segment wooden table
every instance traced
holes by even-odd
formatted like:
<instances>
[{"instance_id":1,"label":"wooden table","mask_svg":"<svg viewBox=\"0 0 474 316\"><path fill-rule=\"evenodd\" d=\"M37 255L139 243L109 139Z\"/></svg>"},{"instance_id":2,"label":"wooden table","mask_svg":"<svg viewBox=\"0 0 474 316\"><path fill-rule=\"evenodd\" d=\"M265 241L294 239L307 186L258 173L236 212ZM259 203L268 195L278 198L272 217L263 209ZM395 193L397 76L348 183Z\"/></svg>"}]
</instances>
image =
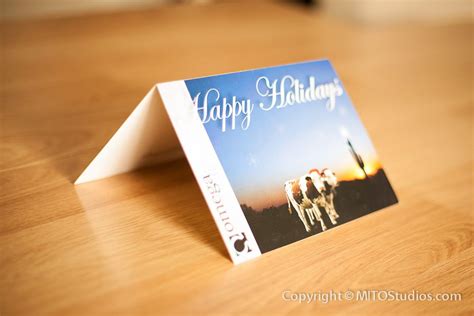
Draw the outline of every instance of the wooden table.
<instances>
[{"instance_id":1,"label":"wooden table","mask_svg":"<svg viewBox=\"0 0 474 316\"><path fill-rule=\"evenodd\" d=\"M159 10L36 21L2 22L1 147L1 213L0 228L1 262L0 311L1 315L80 314L219 314L365 314L468 314L473 312L472 187L472 90L472 25L369 25L339 20L294 5L258 3L166 7ZM400 204L267 254L251 262L233 267L186 161L180 161L76 187L71 184L153 84L157 82L313 59L330 57L343 80L373 140L398 196ZM405 292L462 293L462 302L372 302L338 301L306 304L283 300L282 291L317 292L370 289Z\"/></svg>"}]
</instances>

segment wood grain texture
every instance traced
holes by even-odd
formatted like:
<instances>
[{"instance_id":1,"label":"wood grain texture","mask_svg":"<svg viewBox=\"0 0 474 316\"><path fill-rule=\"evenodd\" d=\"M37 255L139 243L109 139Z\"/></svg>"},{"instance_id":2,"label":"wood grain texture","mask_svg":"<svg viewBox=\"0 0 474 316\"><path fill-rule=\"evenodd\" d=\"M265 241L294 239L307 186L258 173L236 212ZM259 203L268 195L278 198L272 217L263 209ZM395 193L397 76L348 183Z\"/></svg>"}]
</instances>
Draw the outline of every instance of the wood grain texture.
<instances>
[{"instance_id":1,"label":"wood grain texture","mask_svg":"<svg viewBox=\"0 0 474 316\"><path fill-rule=\"evenodd\" d=\"M8 22L2 23L0 202L0 311L1 315L182 314L248 315L271 314L466 314L473 314L472 185L473 70L472 24L373 26L345 22L286 4L238 4L226 3L208 7L180 6L150 11L38 21ZM171 80L314 59L330 57L366 125L401 203L266 255L248 263L233 267L187 163L183 160L75 187L72 182L155 82ZM327 291L332 290L385 289L439 293L456 292L463 294L462 302L341 302L302 304L282 300L281 291Z\"/></svg>"}]
</instances>

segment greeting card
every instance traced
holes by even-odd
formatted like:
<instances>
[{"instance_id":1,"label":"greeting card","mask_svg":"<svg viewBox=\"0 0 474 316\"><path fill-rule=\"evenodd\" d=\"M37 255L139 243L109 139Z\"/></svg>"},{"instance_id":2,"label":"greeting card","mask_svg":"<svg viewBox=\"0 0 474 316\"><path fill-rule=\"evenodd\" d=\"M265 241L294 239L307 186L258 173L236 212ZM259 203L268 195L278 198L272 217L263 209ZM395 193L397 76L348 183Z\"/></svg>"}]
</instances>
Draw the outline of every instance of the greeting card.
<instances>
[{"instance_id":1,"label":"greeting card","mask_svg":"<svg viewBox=\"0 0 474 316\"><path fill-rule=\"evenodd\" d=\"M325 231L398 202L397 198L388 180L372 143L350 100L348 94L329 61L321 60L281 66L157 84L139 105L78 179L78 184L129 171L144 165L176 159L184 152L231 257L234 263L240 263L272 250Z\"/></svg>"}]
</instances>

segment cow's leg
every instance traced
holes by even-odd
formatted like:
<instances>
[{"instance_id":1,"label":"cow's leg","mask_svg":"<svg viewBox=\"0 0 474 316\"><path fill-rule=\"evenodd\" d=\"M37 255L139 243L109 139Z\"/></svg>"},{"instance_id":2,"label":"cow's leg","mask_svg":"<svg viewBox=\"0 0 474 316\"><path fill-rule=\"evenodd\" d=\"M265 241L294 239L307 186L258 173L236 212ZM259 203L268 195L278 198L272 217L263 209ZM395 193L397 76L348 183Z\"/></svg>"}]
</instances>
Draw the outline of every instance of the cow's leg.
<instances>
[{"instance_id":1,"label":"cow's leg","mask_svg":"<svg viewBox=\"0 0 474 316\"><path fill-rule=\"evenodd\" d=\"M292 205L298 215L304 226L306 231L309 232L310 228L308 224L304 215L304 210L302 210L299 204L295 200L291 191L291 187L287 185L285 185L285 189L287 196L287 197L289 204L289 212L291 215L291 207Z\"/></svg>"},{"instance_id":2,"label":"cow's leg","mask_svg":"<svg viewBox=\"0 0 474 316\"><path fill-rule=\"evenodd\" d=\"M329 201L329 196L327 195L323 195L321 199L321 204L320 206L324 208L326 213L328 216L332 224L335 225L337 224L336 218L332 209L331 203Z\"/></svg>"},{"instance_id":3,"label":"cow's leg","mask_svg":"<svg viewBox=\"0 0 474 316\"><path fill-rule=\"evenodd\" d=\"M333 218L335 219L339 218L339 216L336 211L333 204L331 202L329 205L331 212Z\"/></svg>"},{"instance_id":4,"label":"cow's leg","mask_svg":"<svg viewBox=\"0 0 474 316\"><path fill-rule=\"evenodd\" d=\"M329 214L327 215L330 215L331 221L334 225L338 223L337 222L336 220L339 216L335 210L333 202L331 198L329 196L327 203L326 203Z\"/></svg>"},{"instance_id":5,"label":"cow's leg","mask_svg":"<svg viewBox=\"0 0 474 316\"><path fill-rule=\"evenodd\" d=\"M328 209L328 207L326 201L326 197L323 195L321 195L314 201L317 206L318 211L321 218L321 223L324 224L324 222L320 208L323 208L327 215L328 215L329 219L334 226L334 221L335 221L332 215Z\"/></svg>"},{"instance_id":6,"label":"cow's leg","mask_svg":"<svg viewBox=\"0 0 474 316\"><path fill-rule=\"evenodd\" d=\"M314 226L314 214L312 213L312 209L305 209L306 213L307 214L310 221L311 226Z\"/></svg>"},{"instance_id":7,"label":"cow's leg","mask_svg":"<svg viewBox=\"0 0 474 316\"><path fill-rule=\"evenodd\" d=\"M327 206L328 212L331 214L332 218L336 219L339 218L339 214L336 211L334 205L334 193L335 192L331 191L325 196L325 202Z\"/></svg>"},{"instance_id":8,"label":"cow's leg","mask_svg":"<svg viewBox=\"0 0 474 316\"><path fill-rule=\"evenodd\" d=\"M336 225L337 223L336 219L332 210L332 207L327 203L326 202L325 209L327 214L330 219L330 220L333 225Z\"/></svg>"},{"instance_id":9,"label":"cow's leg","mask_svg":"<svg viewBox=\"0 0 474 316\"><path fill-rule=\"evenodd\" d=\"M333 215L335 218L339 218L339 214L336 212L334 204L334 195L332 192L329 197L329 203L331 206L332 211Z\"/></svg>"},{"instance_id":10,"label":"cow's leg","mask_svg":"<svg viewBox=\"0 0 474 316\"><path fill-rule=\"evenodd\" d=\"M288 204L288 208L289 214L292 214L292 208L291 210L292 205L295 206L296 202L293 198L292 196L291 187L291 183L287 181L284 186L284 188L286 195ZM295 209L296 211L296 208Z\"/></svg>"},{"instance_id":11,"label":"cow's leg","mask_svg":"<svg viewBox=\"0 0 474 316\"><path fill-rule=\"evenodd\" d=\"M292 214L292 211L290 201L288 197L287 195L288 207L289 214Z\"/></svg>"},{"instance_id":12,"label":"cow's leg","mask_svg":"<svg viewBox=\"0 0 474 316\"><path fill-rule=\"evenodd\" d=\"M314 211L317 215L317 219L321 226L322 231L325 231L327 228L322 217L322 215L317 205L314 206L315 210Z\"/></svg>"},{"instance_id":13,"label":"cow's leg","mask_svg":"<svg viewBox=\"0 0 474 316\"><path fill-rule=\"evenodd\" d=\"M301 221L302 221L307 232L309 232L311 229L306 220L303 208L302 209L299 205L298 208L296 210Z\"/></svg>"},{"instance_id":14,"label":"cow's leg","mask_svg":"<svg viewBox=\"0 0 474 316\"><path fill-rule=\"evenodd\" d=\"M314 226L316 222L322 223L321 222L322 220L320 211L319 210L317 207L318 206L312 205L314 206L310 209L308 209L306 210L308 214L311 214L313 221L311 221L311 225L313 225ZM322 225L322 229L325 229L325 226L323 222Z\"/></svg>"},{"instance_id":15,"label":"cow's leg","mask_svg":"<svg viewBox=\"0 0 474 316\"><path fill-rule=\"evenodd\" d=\"M308 207L312 205L312 204L306 194L306 191L302 189L301 189L303 200L302 204L299 206L305 211L307 216L308 216L311 226L314 226L314 216L311 210L312 209ZM302 187L301 185L300 183L300 187Z\"/></svg>"},{"instance_id":16,"label":"cow's leg","mask_svg":"<svg viewBox=\"0 0 474 316\"><path fill-rule=\"evenodd\" d=\"M322 214L318 206L318 202L316 200L315 203L313 205L313 210L312 208L313 213L315 216L316 220L320 223L322 231L325 231L327 228L325 224L323 219L322 218Z\"/></svg>"},{"instance_id":17,"label":"cow's leg","mask_svg":"<svg viewBox=\"0 0 474 316\"><path fill-rule=\"evenodd\" d=\"M303 207L297 204L297 202L293 200L292 202L294 201L293 207L294 207L298 215L304 226L306 231L308 232L311 230L310 226L309 226L305 216Z\"/></svg>"},{"instance_id":18,"label":"cow's leg","mask_svg":"<svg viewBox=\"0 0 474 316\"><path fill-rule=\"evenodd\" d=\"M297 213L304 226L306 231L308 232L311 230L310 226L309 226L305 216L303 207L296 202L296 200L293 200L295 199L291 197L290 200L291 201L293 206Z\"/></svg>"},{"instance_id":19,"label":"cow's leg","mask_svg":"<svg viewBox=\"0 0 474 316\"><path fill-rule=\"evenodd\" d=\"M317 203L315 203L314 206L314 212L318 219L319 221L319 218L322 218L322 214L317 205Z\"/></svg>"},{"instance_id":20,"label":"cow's leg","mask_svg":"<svg viewBox=\"0 0 474 316\"><path fill-rule=\"evenodd\" d=\"M337 221L333 213L331 212L328 213L331 223L334 225L338 224L337 223Z\"/></svg>"}]
</instances>

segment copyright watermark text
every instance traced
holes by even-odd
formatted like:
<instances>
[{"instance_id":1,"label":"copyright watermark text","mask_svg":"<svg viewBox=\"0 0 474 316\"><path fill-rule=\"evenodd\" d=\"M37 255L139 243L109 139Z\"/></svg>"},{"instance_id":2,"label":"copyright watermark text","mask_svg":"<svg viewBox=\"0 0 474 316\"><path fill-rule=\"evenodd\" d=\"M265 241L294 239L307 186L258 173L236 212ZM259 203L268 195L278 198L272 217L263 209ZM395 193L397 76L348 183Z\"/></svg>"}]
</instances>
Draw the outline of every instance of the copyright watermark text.
<instances>
[{"instance_id":1,"label":"copyright watermark text","mask_svg":"<svg viewBox=\"0 0 474 316\"><path fill-rule=\"evenodd\" d=\"M372 301L376 302L407 301L430 301L437 302L462 301L462 293L439 293L423 292L414 290L403 292L392 290L371 290L365 289L363 290L322 291L306 292L300 292L289 290L282 291L281 296L284 301L303 303L319 303L326 304L335 301Z\"/></svg>"}]
</instances>

